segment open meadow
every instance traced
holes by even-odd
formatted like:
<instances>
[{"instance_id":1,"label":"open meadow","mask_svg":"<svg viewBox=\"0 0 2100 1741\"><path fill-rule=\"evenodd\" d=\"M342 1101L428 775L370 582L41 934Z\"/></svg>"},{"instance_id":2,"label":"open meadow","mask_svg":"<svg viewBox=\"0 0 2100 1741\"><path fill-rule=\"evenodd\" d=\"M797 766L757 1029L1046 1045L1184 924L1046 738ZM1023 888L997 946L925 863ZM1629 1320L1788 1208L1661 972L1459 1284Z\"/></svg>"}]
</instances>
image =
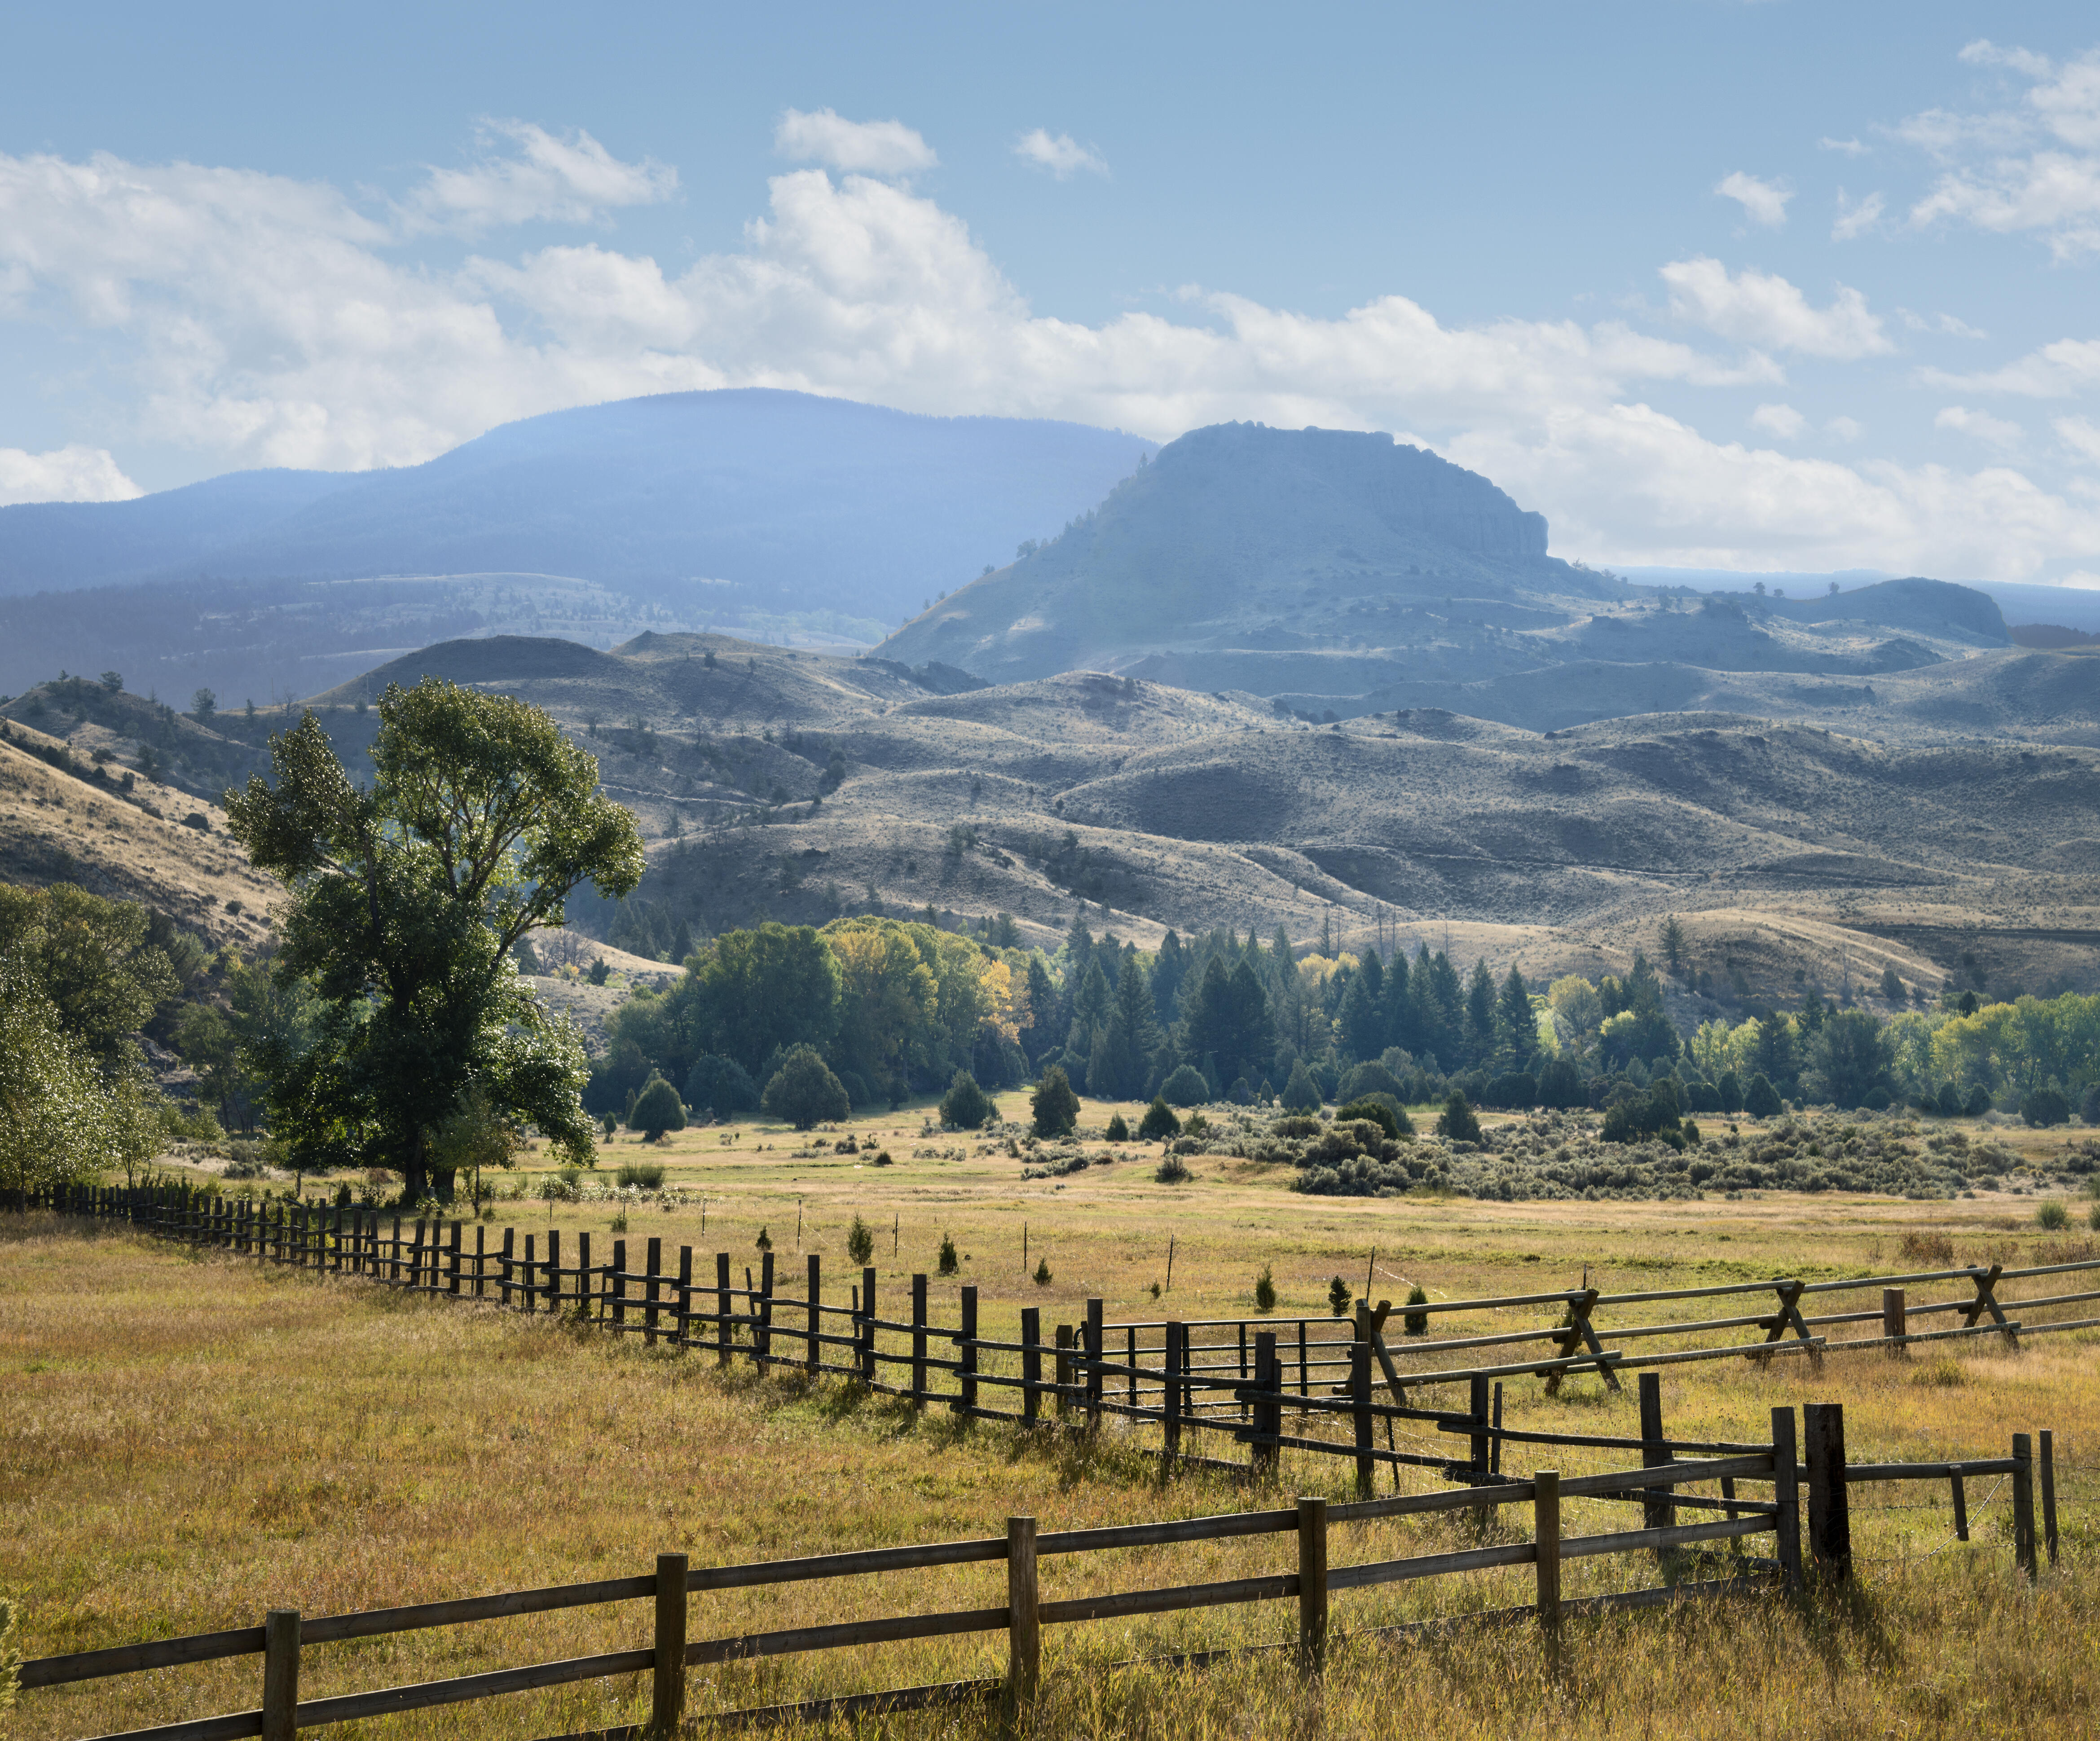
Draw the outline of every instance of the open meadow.
<instances>
[{"instance_id":1,"label":"open meadow","mask_svg":"<svg viewBox=\"0 0 2100 1741\"><path fill-rule=\"evenodd\" d=\"M1277 1500L1218 1472L1184 1470L1167 1483L1117 1421L1095 1439L924 1414L845 1382L755 1372L567 1324L280 1271L41 1214L0 1223L0 1587L20 1601L24 1656L252 1623L273 1605L315 1615L648 1571L659 1550L687 1551L695 1566L1001 1532L1008 1514L1032 1514L1046 1531L1238 1510ZM1665 1367L1662 1395L1673 1435L1763 1439L1773 1406L1842 1401L1853 1461L2004 1457L2012 1432L2054 1430L2062 1559L2031 1590L2014 1571L2009 1493L1971 1485L1972 1540L1957 1545L1943 1484L1854 1488L1855 1592L1800 1606L1778 1597L1572 1623L1557 1681L1526 1627L1345 1643L1312 1690L1272 1653L1198 1671L1118 1664L1173 1651L1287 1640L1295 1624L1287 1602L1057 1628L1046 1633L1042 1734L2037 1734L2088 1732L2100 1673L2092 1580L2100 1403L2093 1330L2003 1347L1992 1337L1915 1352ZM2044 1232L2031 1194L1912 1202L1836 1192L1655 1201L1494 1201L1429 1195L1352 1200L1292 1194L1289 1168L1199 1154L1185 1183L1157 1183L1158 1144L1058 1177L1030 1177L1001 1144L926 1130L919 1108L817 1134L750 1124L609 1144L580 1201L499 1197L485 1238L534 1231L691 1245L706 1276L718 1250L755 1265L763 1228L796 1294L806 1251L823 1255L827 1298L858 1278L845 1247L855 1215L872 1228L886 1316L928 1272L936 1323L953 1324L957 1285L977 1286L986 1336L1010 1337L1026 1305L1069 1323L1098 1294L1110 1320L1251 1316L1256 1273L1272 1269L1278 1319L1325 1315L1333 1276L1374 1298L1480 1298L1590 1284L1621 1291L1915 1270L1904 1243L1948 1237L1961 1259L2032 1264L2090 1254L2082 1201L2067 1232ZM646 1609L629 1603L312 1649L302 1697L646 1643ZM691 1712L1002 1672L997 1637L877 1646L693 1672ZM692 1637L1003 1601L995 1565L695 1598ZM40 1741L254 1706L254 1661L201 1664L22 1695L13 1733ZM331 1730L364 1737L551 1736L646 1716L646 1677L625 1677ZM1044 1598L1285 1570L1289 1542L1254 1537L1045 1562ZM1336 1594L1341 1632L1529 1602L1528 1567ZM1535 1378L1507 1384L1507 1426L1635 1435L1636 1402L1583 1374L1551 1398ZM1482 1540L1466 1513L1338 1527L1337 1565ZM1655 1582L1655 1567L1612 1557L1569 1562L1568 1597ZM1348 1496L1349 1463L1284 1452L1280 1491ZM994 1719L976 1710L863 1720L856 1733L977 1734ZM1623 1468L1630 1453L1511 1445L1504 1467ZM661 1190L593 1197L635 1161L665 1167ZM1569 1532L1627 1527L1624 1507L1572 1501ZM1515 1510L1485 1525L1487 1540L1522 1539ZM1243 1458L1224 1434L1202 1434L1195 1449ZM936 1274L942 1237L955 1241L959 1273ZM1405 1469L1403 1492L1441 1485L1431 1470Z\"/></svg>"}]
</instances>

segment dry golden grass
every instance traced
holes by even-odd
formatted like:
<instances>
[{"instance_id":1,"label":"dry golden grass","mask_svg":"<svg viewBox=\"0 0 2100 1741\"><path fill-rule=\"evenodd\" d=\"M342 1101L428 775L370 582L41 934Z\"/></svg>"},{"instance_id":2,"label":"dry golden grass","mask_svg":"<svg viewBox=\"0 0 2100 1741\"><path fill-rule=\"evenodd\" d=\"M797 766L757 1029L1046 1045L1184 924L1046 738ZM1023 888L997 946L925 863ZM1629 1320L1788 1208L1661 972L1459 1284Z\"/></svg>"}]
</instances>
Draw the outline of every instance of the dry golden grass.
<instances>
[{"instance_id":1,"label":"dry golden grass","mask_svg":"<svg viewBox=\"0 0 2100 1741\"><path fill-rule=\"evenodd\" d=\"M1184 1474L1167 1488L1113 1426L1096 1444L925 1416L829 1382L814 1387L555 1324L204 1257L38 1219L0 1232L0 1586L23 1599L25 1655L246 1624L276 1604L315 1614L637 1572L674 1547L706 1563L999 1532L1007 1514L1032 1512L1048 1530L1274 1502L1219 1477ZM1562 1681L1549 1684L1528 1628L1343 1649L1316 1701L1273 1655L1198 1673L1112 1667L1135 1656L1289 1637L1290 1603L1054 1629L1047 1638L1043 1734L2072 1734L2091 1728L2097 1630L2087 1576L2100 1404L2089 1332L2006 1351L1983 1342L1905 1362L1868 1355L1667 1369L1665 1417L1674 1433L1762 1438L1773 1405L1842 1400L1853 1457L2003 1456L2013 1430L2057 1430L2065 1565L2030 1593L2013 1578L2009 1494L1971 1483L1974 1542L1956 1548L1944 1488L1855 1489L1860 1594L1832 1609L1767 1602L1574 1624ZM732 1156L714 1130L685 1133L660 1156L708 1209L629 1205L627 1236L747 1254L768 1225L796 1289L795 1206L843 1304L851 1214L878 1223L885 1313L952 1229L995 1336L1035 1302L1055 1322L1100 1292L1112 1317L1239 1314L1262 1261L1273 1263L1285 1314L1318 1312L1337 1269L1360 1285L1374 1241L1380 1294L1418 1278L1439 1298L1534 1290L1590 1276L1611 1289L1889 1269L1908 1229L2040 1255L2030 1199L1927 1205L1830 1197L1728 1203L1559 1204L1309 1199L1288 1195L1275 1170L1202 1158L1190 1186L1154 1184L1155 1155L1023 1185L1017 1162L952 1136L918 1138L916 1115L862 1122L897 1158L793 1154L793 1134L743 1126ZM646 1607L635 1603L326 1647L308 1657L310 1695L454 1674L645 1642ZM695 1711L999 1672L1004 1641L994 1634L695 1672ZM999 1602L995 1566L695 1599L693 1636ZM26 1695L15 1722L25 1741L253 1706L258 1669L245 1661ZM633 1717L642 1691L631 1680L397 1718L357 1731L387 1738L545 1735ZM1045 1562L1047 1598L1286 1569L1285 1536ZM1337 1596L1335 1624L1354 1629L1524 1602L1522 1569ZM1550 1399L1535 1380L1508 1386L1509 1424L1621 1434L1636 1430L1634 1400L1583 1378ZM1437 1549L1475 1539L1467 1515L1337 1529L1335 1563ZM1569 1562L1569 1596L1654 1583L1653 1565L1619 1558ZM1286 1452L1282 1490L1344 1493L1348 1464ZM1624 1454L1511 1447L1505 1466L1618 1467ZM977 1734L989 1720L955 1713L885 1719L865 1732ZM554 1223L607 1240L615 1205L557 1205ZM1571 1504L1571 1534L1632 1527L1632 1508ZM1021 1220L1057 1276L1039 1289L1021 1273ZM501 1219L544 1229L546 1205L501 1204ZM954 1321L953 1283L935 1280L935 1319ZM1513 1509L1487 1527L1517 1540L1529 1519ZM1174 1239L1174 1293L1151 1300Z\"/></svg>"}]
</instances>

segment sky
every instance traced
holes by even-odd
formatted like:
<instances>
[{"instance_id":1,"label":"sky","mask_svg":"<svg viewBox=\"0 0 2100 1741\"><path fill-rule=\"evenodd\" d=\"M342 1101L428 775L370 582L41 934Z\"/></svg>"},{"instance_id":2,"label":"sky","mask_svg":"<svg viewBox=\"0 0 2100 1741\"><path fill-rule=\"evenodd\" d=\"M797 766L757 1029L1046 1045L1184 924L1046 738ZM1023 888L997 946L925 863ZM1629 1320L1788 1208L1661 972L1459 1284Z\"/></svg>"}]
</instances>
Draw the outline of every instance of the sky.
<instances>
[{"instance_id":1,"label":"sky","mask_svg":"<svg viewBox=\"0 0 2100 1741\"><path fill-rule=\"evenodd\" d=\"M411 6L33 7L0 6L0 502L117 499L256 465L351 470L421 462L505 421L571 405L683 388L777 385L925 412L1068 418L1160 439L1226 419L1391 431L1482 473L1550 519L1554 553L1602 565L1880 571L2100 586L2100 16L2089 6L1647 0L1462 6Z\"/></svg>"}]
</instances>

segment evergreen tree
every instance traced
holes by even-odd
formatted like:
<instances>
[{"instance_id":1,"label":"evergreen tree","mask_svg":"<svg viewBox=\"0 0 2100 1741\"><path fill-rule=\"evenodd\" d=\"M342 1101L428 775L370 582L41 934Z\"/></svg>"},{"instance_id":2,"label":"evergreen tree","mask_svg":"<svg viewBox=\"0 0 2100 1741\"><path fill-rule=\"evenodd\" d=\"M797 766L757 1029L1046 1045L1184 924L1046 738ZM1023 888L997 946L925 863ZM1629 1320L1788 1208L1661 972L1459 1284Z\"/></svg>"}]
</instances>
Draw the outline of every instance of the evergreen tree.
<instances>
[{"instance_id":1,"label":"evergreen tree","mask_svg":"<svg viewBox=\"0 0 2100 1741\"><path fill-rule=\"evenodd\" d=\"M1387 1044L1383 998L1383 972L1376 954L1368 954L1358 972L1351 976L1338 1011L1343 1046L1357 1060L1378 1058Z\"/></svg>"},{"instance_id":2,"label":"evergreen tree","mask_svg":"<svg viewBox=\"0 0 2100 1741\"><path fill-rule=\"evenodd\" d=\"M1673 914L1666 917L1661 930L1660 941L1664 957L1673 976L1681 976L1687 945L1684 931L1676 915Z\"/></svg>"},{"instance_id":3,"label":"evergreen tree","mask_svg":"<svg viewBox=\"0 0 2100 1741\"><path fill-rule=\"evenodd\" d=\"M1497 989L1484 958L1477 958L1467 988L1463 1014L1463 1042L1468 1062L1484 1063L1492 1057L1497 1041L1496 1015Z\"/></svg>"},{"instance_id":4,"label":"evergreen tree","mask_svg":"<svg viewBox=\"0 0 2100 1741\"><path fill-rule=\"evenodd\" d=\"M1215 954L1207 964L1185 1025L1185 1051L1198 1059L1214 1059L1218 1073L1225 1079L1259 1073L1274 1049L1274 1029L1268 997L1248 963L1243 959L1228 972L1224 961Z\"/></svg>"},{"instance_id":5,"label":"evergreen tree","mask_svg":"<svg viewBox=\"0 0 2100 1741\"><path fill-rule=\"evenodd\" d=\"M1145 972L1133 950L1124 956L1114 993L1114 999L1097 1042L1101 1073L1098 1079L1090 1064L1088 1091L1104 1097L1134 1098L1142 1091L1159 1038L1152 994Z\"/></svg>"},{"instance_id":6,"label":"evergreen tree","mask_svg":"<svg viewBox=\"0 0 2100 1741\"><path fill-rule=\"evenodd\" d=\"M1058 994L1039 954L1031 954L1028 962L1026 981L1032 1024L1022 1030L1022 1044L1031 1066L1038 1063L1045 1052L1055 1047L1064 1029L1056 1020L1058 1006Z\"/></svg>"},{"instance_id":7,"label":"evergreen tree","mask_svg":"<svg viewBox=\"0 0 2100 1741\"><path fill-rule=\"evenodd\" d=\"M1500 1059L1509 1069L1522 1069L1537 1048L1537 1025L1528 990L1519 968L1512 963L1500 992L1497 1018Z\"/></svg>"},{"instance_id":8,"label":"evergreen tree","mask_svg":"<svg viewBox=\"0 0 2100 1741\"><path fill-rule=\"evenodd\" d=\"M1080 1104L1063 1069L1054 1066L1046 1071L1030 1101L1035 1135L1052 1138L1070 1135L1075 1127Z\"/></svg>"},{"instance_id":9,"label":"evergreen tree","mask_svg":"<svg viewBox=\"0 0 2100 1741\"><path fill-rule=\"evenodd\" d=\"M1155 1024L1164 1029L1176 1020L1176 1000L1189 967L1189 954L1174 930L1168 930L1156 957L1150 979L1154 1003Z\"/></svg>"},{"instance_id":10,"label":"evergreen tree","mask_svg":"<svg viewBox=\"0 0 2100 1741\"><path fill-rule=\"evenodd\" d=\"M1065 1042L1066 1053L1073 1059L1085 1060L1091 1056L1096 1031L1105 1024L1112 999L1109 983L1097 959L1090 955L1073 999L1073 1014Z\"/></svg>"},{"instance_id":11,"label":"evergreen tree","mask_svg":"<svg viewBox=\"0 0 2100 1741\"><path fill-rule=\"evenodd\" d=\"M1396 950L1390 967L1386 969L1381 987L1379 1003L1381 1027L1387 1047L1398 1046L1413 1051L1410 974L1406 955Z\"/></svg>"}]
</instances>

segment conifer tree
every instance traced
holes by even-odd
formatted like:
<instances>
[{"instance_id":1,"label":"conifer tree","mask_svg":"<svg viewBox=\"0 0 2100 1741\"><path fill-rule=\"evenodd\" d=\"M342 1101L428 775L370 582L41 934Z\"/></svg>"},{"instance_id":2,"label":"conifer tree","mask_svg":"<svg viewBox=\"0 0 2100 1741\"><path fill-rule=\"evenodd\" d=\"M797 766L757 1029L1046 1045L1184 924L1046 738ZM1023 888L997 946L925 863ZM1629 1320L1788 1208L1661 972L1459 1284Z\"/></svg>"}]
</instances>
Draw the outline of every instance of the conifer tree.
<instances>
[{"instance_id":1,"label":"conifer tree","mask_svg":"<svg viewBox=\"0 0 2100 1741\"><path fill-rule=\"evenodd\" d=\"M1528 989L1518 967L1513 963L1500 990L1497 1016L1499 1059L1511 1070L1523 1068L1537 1048L1537 1025Z\"/></svg>"},{"instance_id":2,"label":"conifer tree","mask_svg":"<svg viewBox=\"0 0 2100 1741\"><path fill-rule=\"evenodd\" d=\"M1477 958L1467 988L1464 1007L1464 1042L1468 1061L1482 1064L1492 1057L1497 1042L1496 1016L1498 997L1495 984L1484 958Z\"/></svg>"}]
</instances>

